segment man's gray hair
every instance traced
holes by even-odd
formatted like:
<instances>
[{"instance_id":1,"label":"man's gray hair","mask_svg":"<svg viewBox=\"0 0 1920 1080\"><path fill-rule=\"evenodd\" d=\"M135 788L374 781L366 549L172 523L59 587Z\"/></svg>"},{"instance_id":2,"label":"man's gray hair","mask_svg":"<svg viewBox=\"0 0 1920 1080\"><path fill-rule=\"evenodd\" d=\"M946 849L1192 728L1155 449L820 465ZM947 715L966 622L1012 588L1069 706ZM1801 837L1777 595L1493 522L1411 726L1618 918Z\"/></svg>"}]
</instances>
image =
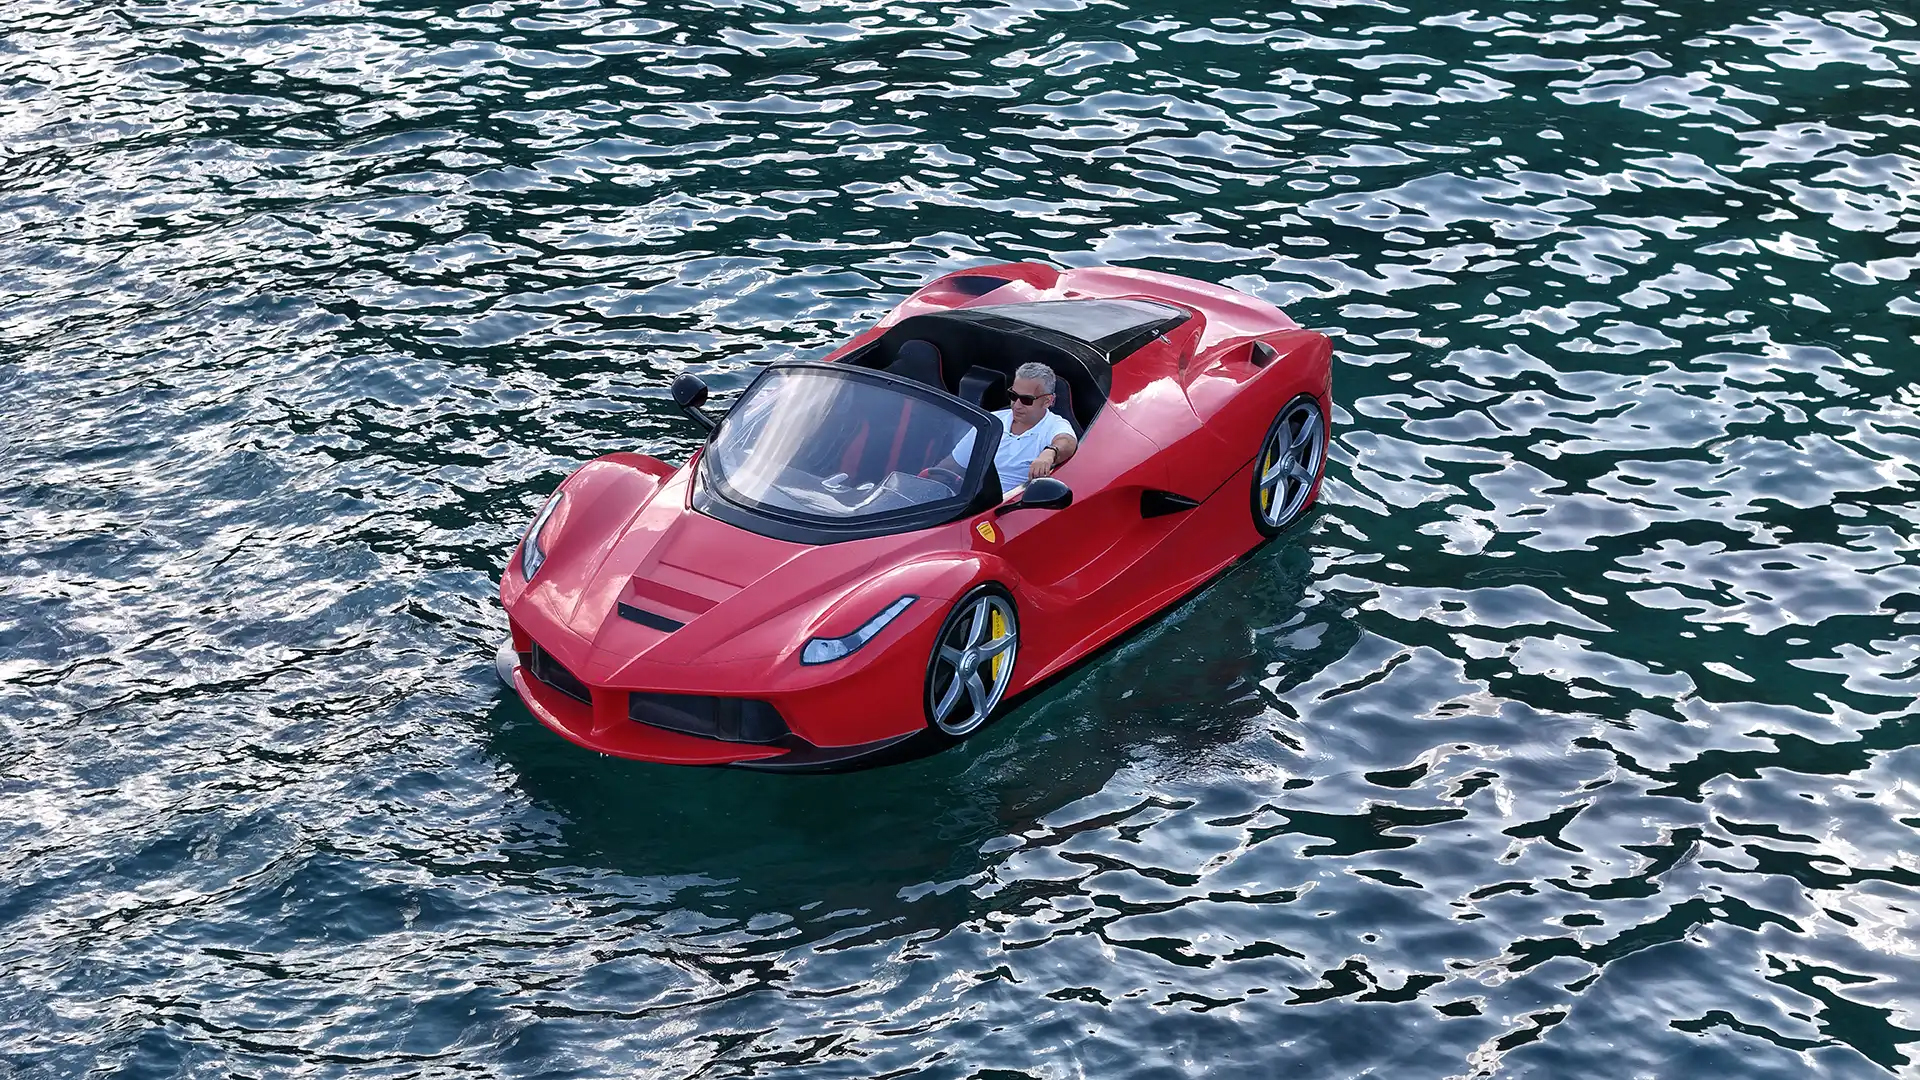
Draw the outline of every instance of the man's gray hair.
<instances>
[{"instance_id":1,"label":"man's gray hair","mask_svg":"<svg viewBox=\"0 0 1920 1080\"><path fill-rule=\"evenodd\" d=\"M1014 373L1015 378L1032 380L1040 385L1044 394L1054 394L1056 379L1055 373L1047 365L1037 362L1029 362L1019 366Z\"/></svg>"}]
</instances>

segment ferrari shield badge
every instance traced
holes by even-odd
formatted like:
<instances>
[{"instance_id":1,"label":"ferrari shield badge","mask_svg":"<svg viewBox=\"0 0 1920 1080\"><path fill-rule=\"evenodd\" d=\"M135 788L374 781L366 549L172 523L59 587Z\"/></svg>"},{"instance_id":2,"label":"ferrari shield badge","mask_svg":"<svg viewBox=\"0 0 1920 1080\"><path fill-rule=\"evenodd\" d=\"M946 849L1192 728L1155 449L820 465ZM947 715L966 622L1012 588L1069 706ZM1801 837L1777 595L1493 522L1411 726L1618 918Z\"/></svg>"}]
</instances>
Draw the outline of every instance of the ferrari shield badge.
<instances>
[{"instance_id":1,"label":"ferrari shield badge","mask_svg":"<svg viewBox=\"0 0 1920 1080\"><path fill-rule=\"evenodd\" d=\"M992 523L987 521L981 521L976 526L976 530L983 539L990 543L996 543L998 539L997 532Z\"/></svg>"}]
</instances>

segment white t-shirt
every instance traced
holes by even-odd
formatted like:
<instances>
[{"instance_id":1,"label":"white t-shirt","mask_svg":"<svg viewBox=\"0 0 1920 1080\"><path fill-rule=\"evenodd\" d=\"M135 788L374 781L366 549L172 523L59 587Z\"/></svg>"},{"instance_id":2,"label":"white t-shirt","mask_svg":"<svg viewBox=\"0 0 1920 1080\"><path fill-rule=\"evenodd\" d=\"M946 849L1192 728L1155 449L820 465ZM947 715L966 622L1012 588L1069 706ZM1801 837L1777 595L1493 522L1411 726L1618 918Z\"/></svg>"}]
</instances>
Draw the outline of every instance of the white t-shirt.
<instances>
[{"instance_id":1,"label":"white t-shirt","mask_svg":"<svg viewBox=\"0 0 1920 1080\"><path fill-rule=\"evenodd\" d=\"M1031 463L1060 434L1073 435L1072 427L1066 419L1049 411L1027 431L1017 435L1011 432L1012 416L1011 409L995 411L992 415L1002 424L1002 436L995 454L995 465L1003 485L1010 487L1028 482ZM976 434L970 430L956 445L952 454L954 461L964 468L968 464Z\"/></svg>"}]
</instances>

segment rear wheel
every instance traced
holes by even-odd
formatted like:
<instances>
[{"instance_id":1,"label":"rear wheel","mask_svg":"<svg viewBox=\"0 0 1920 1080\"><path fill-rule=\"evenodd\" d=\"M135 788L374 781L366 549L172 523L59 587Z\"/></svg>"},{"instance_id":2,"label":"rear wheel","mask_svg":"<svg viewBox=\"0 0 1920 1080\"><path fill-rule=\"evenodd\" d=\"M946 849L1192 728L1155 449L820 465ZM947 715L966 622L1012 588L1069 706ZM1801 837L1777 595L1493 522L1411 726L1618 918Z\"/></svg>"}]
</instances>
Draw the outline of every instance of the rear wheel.
<instances>
[{"instance_id":1,"label":"rear wheel","mask_svg":"<svg viewBox=\"0 0 1920 1080\"><path fill-rule=\"evenodd\" d=\"M926 709L931 726L952 739L966 736L984 724L1002 700L1011 681L1019 643L1018 621L1012 598L1003 587L989 583L970 592L956 604L943 625L930 658L926 687Z\"/></svg>"},{"instance_id":2,"label":"rear wheel","mask_svg":"<svg viewBox=\"0 0 1920 1080\"><path fill-rule=\"evenodd\" d=\"M1252 481L1251 501L1255 527L1266 537L1276 536L1296 521L1312 503L1326 463L1329 429L1317 401L1311 394L1303 394L1289 401L1279 412L1264 438Z\"/></svg>"}]
</instances>

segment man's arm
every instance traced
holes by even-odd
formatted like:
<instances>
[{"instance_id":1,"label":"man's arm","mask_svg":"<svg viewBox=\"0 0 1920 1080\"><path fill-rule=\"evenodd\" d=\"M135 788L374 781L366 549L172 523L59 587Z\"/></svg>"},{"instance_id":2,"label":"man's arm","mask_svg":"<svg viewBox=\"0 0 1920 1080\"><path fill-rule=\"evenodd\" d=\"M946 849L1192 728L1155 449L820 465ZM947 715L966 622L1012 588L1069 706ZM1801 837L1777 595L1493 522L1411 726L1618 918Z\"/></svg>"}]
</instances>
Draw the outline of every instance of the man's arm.
<instances>
[{"instance_id":1,"label":"man's arm","mask_svg":"<svg viewBox=\"0 0 1920 1080\"><path fill-rule=\"evenodd\" d=\"M975 440L975 432L969 429L956 444L953 449L935 468L955 473L963 473L970 459Z\"/></svg>"},{"instance_id":2,"label":"man's arm","mask_svg":"<svg viewBox=\"0 0 1920 1080\"><path fill-rule=\"evenodd\" d=\"M1053 470L1071 458L1077 450L1077 439L1069 432L1062 432L1054 437L1047 446L1036 457L1030 468L1030 479L1050 475Z\"/></svg>"}]
</instances>

